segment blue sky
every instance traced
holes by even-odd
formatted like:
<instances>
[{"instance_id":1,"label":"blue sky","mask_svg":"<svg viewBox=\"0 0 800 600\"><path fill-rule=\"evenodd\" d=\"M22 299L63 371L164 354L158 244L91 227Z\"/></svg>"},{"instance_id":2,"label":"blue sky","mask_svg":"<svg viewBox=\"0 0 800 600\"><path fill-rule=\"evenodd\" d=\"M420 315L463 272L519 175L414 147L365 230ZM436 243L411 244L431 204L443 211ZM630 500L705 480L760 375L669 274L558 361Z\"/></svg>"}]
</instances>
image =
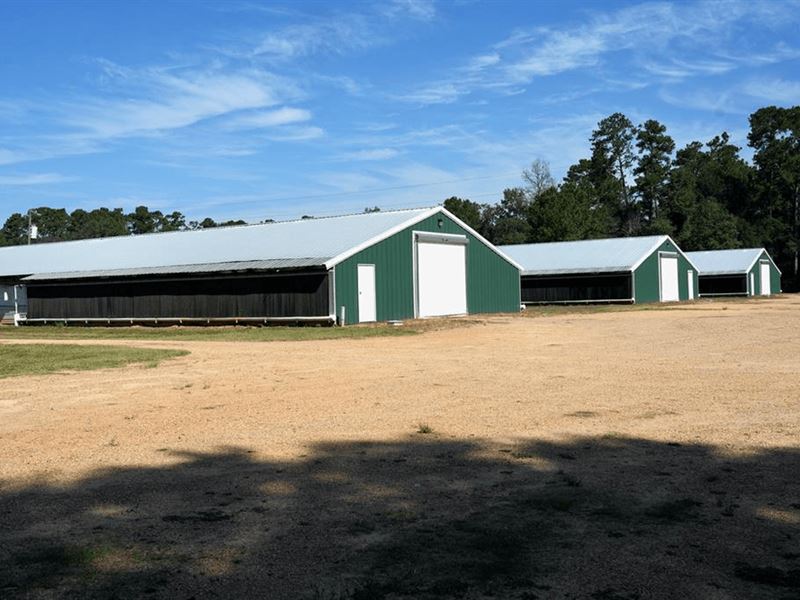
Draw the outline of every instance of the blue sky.
<instances>
[{"instance_id":1,"label":"blue sky","mask_svg":"<svg viewBox=\"0 0 800 600\"><path fill-rule=\"evenodd\" d=\"M434 205L452 194L482 202L497 201L503 188L520 184L520 171L536 157L548 161L556 177L587 153L589 133L600 118L621 110L637 123L652 117L664 122L680 146L694 139L705 141L724 130L744 147L749 113L762 106L800 103L800 0L776 2L503 2L402 0L375 2L19 2L6 0L0 4L0 216L40 205L86 208L146 205L166 211L179 210L191 218L242 218L251 221L356 212L375 204L385 209Z\"/></svg>"}]
</instances>

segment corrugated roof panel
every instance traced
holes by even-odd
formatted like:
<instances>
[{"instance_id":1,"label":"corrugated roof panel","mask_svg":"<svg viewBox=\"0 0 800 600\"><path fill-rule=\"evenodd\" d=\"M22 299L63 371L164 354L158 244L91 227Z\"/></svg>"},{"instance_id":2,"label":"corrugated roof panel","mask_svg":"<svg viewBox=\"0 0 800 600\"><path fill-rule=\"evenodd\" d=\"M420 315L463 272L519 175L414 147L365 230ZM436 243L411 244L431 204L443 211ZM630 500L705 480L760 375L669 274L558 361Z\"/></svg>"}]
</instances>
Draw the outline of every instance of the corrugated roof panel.
<instances>
[{"instance_id":1,"label":"corrugated roof panel","mask_svg":"<svg viewBox=\"0 0 800 600\"><path fill-rule=\"evenodd\" d=\"M109 271L255 261L302 259L323 263L392 229L420 218L432 210L427 209L369 213L345 216L182 232L163 233L0 248L0 277L40 274Z\"/></svg>"},{"instance_id":2,"label":"corrugated roof panel","mask_svg":"<svg viewBox=\"0 0 800 600\"><path fill-rule=\"evenodd\" d=\"M501 251L523 266L522 275L543 275L630 271L641 260L667 239L665 235L634 237L531 244L500 246Z\"/></svg>"},{"instance_id":3,"label":"corrugated roof panel","mask_svg":"<svg viewBox=\"0 0 800 600\"><path fill-rule=\"evenodd\" d=\"M763 248L752 248L750 249L742 249L720 250L687 252L686 254L696 266L700 275L712 275L745 273L764 250Z\"/></svg>"}]
</instances>

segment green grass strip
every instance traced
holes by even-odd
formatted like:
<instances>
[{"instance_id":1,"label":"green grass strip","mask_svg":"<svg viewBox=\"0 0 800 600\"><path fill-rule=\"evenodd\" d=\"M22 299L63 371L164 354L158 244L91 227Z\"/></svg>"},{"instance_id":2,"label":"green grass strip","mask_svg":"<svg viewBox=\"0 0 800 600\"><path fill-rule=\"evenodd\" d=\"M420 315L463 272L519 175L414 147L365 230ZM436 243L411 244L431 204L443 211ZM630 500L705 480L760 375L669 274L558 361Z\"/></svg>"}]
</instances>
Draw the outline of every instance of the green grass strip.
<instances>
[{"instance_id":1,"label":"green grass strip","mask_svg":"<svg viewBox=\"0 0 800 600\"><path fill-rule=\"evenodd\" d=\"M148 367L155 367L162 361L170 358L187 355L189 351L181 350L120 347L113 346L85 345L7 344L0 346L0 378L4 378L25 375L33 375L64 371L73 371L120 367L130 364L142 364Z\"/></svg>"},{"instance_id":2,"label":"green grass strip","mask_svg":"<svg viewBox=\"0 0 800 600\"><path fill-rule=\"evenodd\" d=\"M367 327L198 327L104 327L48 326L29 326L0 329L0 339L68 339L91 340L116 339L139 340L212 341L233 341L256 342L321 340L334 339L355 339L385 336L398 336L418 333L412 329L387 325L378 325Z\"/></svg>"}]
</instances>

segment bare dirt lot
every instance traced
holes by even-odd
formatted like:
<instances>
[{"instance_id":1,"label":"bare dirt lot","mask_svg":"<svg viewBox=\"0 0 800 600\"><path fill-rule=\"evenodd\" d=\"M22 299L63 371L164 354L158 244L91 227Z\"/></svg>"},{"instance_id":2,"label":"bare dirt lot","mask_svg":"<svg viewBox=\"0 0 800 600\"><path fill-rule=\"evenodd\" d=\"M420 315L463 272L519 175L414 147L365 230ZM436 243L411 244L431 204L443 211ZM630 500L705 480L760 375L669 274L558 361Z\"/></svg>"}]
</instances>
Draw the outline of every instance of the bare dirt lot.
<instances>
[{"instance_id":1,"label":"bare dirt lot","mask_svg":"<svg viewBox=\"0 0 800 600\"><path fill-rule=\"evenodd\" d=\"M629 310L541 317L490 317L474 325L433 330L416 336L277 343L121 341L126 345L188 349L191 354L149 369L141 367L5 379L0 396L0 597L306 598L310 599L433 598L798 598L800 594L800 298L785 296L767 300L687 304L662 310Z\"/></svg>"}]
</instances>

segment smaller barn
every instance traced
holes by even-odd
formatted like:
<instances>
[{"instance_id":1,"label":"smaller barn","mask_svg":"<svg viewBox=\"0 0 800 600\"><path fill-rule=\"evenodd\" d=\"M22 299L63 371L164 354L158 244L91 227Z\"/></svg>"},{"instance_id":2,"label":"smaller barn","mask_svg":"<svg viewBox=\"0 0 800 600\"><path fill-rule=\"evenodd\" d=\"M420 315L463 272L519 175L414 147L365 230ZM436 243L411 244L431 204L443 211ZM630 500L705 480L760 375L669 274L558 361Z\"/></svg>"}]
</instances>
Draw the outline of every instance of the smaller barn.
<instances>
[{"instance_id":1,"label":"smaller barn","mask_svg":"<svg viewBox=\"0 0 800 600\"><path fill-rule=\"evenodd\" d=\"M699 292L702 297L725 296L740 296L769 295L781 292L781 272L765 248L753 248L751 249L740 249L701 251L686 253L699 269Z\"/></svg>"},{"instance_id":2,"label":"smaller barn","mask_svg":"<svg viewBox=\"0 0 800 600\"><path fill-rule=\"evenodd\" d=\"M574 303L631 303L668 302L695 299L697 287L697 269L669 236L664 235L500 246L501 250L521 265L521 296L523 304Z\"/></svg>"}]
</instances>

